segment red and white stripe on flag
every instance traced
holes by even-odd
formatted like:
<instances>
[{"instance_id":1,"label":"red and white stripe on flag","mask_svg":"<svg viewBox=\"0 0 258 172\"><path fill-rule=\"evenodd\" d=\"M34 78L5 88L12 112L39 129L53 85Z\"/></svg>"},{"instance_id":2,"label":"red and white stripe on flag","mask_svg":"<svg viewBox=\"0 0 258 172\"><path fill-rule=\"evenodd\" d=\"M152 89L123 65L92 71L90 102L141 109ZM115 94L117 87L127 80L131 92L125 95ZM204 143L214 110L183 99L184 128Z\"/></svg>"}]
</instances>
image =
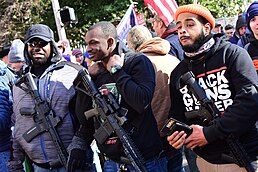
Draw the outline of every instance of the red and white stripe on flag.
<instances>
[{"instance_id":1,"label":"red and white stripe on flag","mask_svg":"<svg viewBox=\"0 0 258 172\"><path fill-rule=\"evenodd\" d=\"M150 10L154 10L157 15L163 20L166 26L168 26L173 20L174 15L178 6L175 0L144 0L145 7L146 5Z\"/></svg>"}]
</instances>

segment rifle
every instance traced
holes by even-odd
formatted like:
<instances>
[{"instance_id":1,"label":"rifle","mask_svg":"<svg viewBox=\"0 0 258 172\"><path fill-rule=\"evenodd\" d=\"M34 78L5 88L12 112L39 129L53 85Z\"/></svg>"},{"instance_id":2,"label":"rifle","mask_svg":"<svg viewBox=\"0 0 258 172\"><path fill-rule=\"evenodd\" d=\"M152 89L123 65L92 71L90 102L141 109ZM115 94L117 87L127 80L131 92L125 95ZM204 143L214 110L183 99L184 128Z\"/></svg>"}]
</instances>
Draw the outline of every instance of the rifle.
<instances>
[{"instance_id":1,"label":"rifle","mask_svg":"<svg viewBox=\"0 0 258 172\"><path fill-rule=\"evenodd\" d=\"M181 76L178 83L178 87L180 88L182 84L186 84L191 93L193 93L197 99L200 103L206 110L205 114L201 115L201 119L204 124L208 124L211 125L214 119L219 118L220 116L219 111L210 98L208 98L205 92L198 83L195 79L195 77L191 70ZM226 140L227 143L229 147L234 160L236 161L238 165L245 168L248 172L255 172L254 169L251 164L248 156L242 145L238 139L234 137L235 136L231 133Z\"/></svg>"},{"instance_id":2,"label":"rifle","mask_svg":"<svg viewBox=\"0 0 258 172\"><path fill-rule=\"evenodd\" d=\"M30 66L25 66L27 67L23 67L23 69L21 73L21 77L15 82L15 85L27 92L31 95L33 100L35 101L35 105L34 110L20 109L21 114L24 115L33 115L34 123L35 121L35 126L34 126L28 130L23 134L23 137L29 144L33 138L44 132L48 132L53 142L58 153L58 156L62 165L65 167L67 162L68 154L64 145L55 127L58 125L61 120L60 117L54 115L54 113L52 109L50 109L49 104L41 98L38 90L31 73L30 70ZM22 86L23 82L24 83L26 87Z\"/></svg>"},{"instance_id":3,"label":"rifle","mask_svg":"<svg viewBox=\"0 0 258 172\"><path fill-rule=\"evenodd\" d=\"M124 149L125 154L136 171L143 172L147 171L144 165L142 157L136 146L126 132L121 126L126 123L127 120L125 116L127 112L127 109L121 108L119 104L116 101L113 95L108 91L103 92L103 95L98 91L86 68L80 70L77 77L74 82L75 89L79 90L91 97L93 101L93 107L95 108L84 113L87 119L95 116L101 125L94 134L94 136L98 143L103 144L108 137L114 132L118 137L121 142Z\"/></svg>"}]
</instances>

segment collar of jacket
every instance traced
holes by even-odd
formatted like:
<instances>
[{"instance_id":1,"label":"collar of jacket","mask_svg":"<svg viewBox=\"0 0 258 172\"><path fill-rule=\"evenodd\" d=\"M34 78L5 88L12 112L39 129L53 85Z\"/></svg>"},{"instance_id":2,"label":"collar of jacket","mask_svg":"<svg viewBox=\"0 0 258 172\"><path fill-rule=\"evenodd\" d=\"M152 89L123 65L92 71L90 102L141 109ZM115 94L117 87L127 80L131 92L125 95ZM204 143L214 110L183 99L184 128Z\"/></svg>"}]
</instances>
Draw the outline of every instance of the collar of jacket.
<instances>
[{"instance_id":1,"label":"collar of jacket","mask_svg":"<svg viewBox=\"0 0 258 172\"><path fill-rule=\"evenodd\" d=\"M177 34L177 30L179 30L177 28L173 28L171 29L167 29L161 36L161 38L165 39L168 35L173 34Z\"/></svg>"}]
</instances>

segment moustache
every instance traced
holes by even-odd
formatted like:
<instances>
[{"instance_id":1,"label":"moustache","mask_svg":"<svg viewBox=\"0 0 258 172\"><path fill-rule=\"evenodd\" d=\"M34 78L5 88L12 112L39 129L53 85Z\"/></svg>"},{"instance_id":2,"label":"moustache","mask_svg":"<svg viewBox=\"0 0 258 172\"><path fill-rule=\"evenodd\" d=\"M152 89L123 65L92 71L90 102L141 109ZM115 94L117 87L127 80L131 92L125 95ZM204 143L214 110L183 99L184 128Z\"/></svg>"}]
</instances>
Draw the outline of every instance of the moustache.
<instances>
[{"instance_id":1,"label":"moustache","mask_svg":"<svg viewBox=\"0 0 258 172\"><path fill-rule=\"evenodd\" d=\"M190 39L190 36L181 36L179 39L181 40L186 39Z\"/></svg>"}]
</instances>

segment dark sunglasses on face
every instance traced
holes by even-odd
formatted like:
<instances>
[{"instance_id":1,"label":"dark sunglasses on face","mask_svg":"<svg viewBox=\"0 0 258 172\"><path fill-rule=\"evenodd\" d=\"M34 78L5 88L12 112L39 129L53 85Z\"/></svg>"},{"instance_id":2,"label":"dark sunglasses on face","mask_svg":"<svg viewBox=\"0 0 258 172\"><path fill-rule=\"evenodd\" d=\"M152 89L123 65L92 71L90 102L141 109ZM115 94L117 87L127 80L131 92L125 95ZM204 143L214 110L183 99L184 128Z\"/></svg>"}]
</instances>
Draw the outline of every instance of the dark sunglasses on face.
<instances>
[{"instance_id":1,"label":"dark sunglasses on face","mask_svg":"<svg viewBox=\"0 0 258 172\"><path fill-rule=\"evenodd\" d=\"M46 46L49 42L43 41L31 41L33 42L29 42L28 44L31 48L35 48L36 46L40 48L42 48Z\"/></svg>"}]
</instances>

